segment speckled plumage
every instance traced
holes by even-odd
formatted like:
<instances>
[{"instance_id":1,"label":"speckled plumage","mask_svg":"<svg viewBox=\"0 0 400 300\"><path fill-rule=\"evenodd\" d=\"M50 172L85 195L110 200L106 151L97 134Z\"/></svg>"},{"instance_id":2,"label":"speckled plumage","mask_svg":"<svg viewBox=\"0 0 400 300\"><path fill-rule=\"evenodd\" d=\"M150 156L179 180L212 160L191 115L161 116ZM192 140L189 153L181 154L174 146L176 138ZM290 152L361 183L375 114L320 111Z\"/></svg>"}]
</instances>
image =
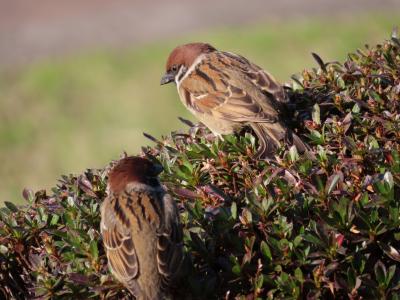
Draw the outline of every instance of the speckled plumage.
<instances>
[{"instance_id":1,"label":"speckled plumage","mask_svg":"<svg viewBox=\"0 0 400 300\"><path fill-rule=\"evenodd\" d=\"M278 147L283 140L295 145L301 153L308 148L300 139L285 126L280 113L283 103L287 102L287 97L281 85L268 73L242 56L227 52L219 51L207 44L201 43L193 43L177 47L172 52L167 62L167 74L175 73L175 80L180 98L184 105L203 123L217 135L234 133L246 125L251 127L257 135L260 144L257 156L263 158L272 157ZM165 79L162 83L167 83Z\"/></svg>"},{"instance_id":2,"label":"speckled plumage","mask_svg":"<svg viewBox=\"0 0 400 300\"><path fill-rule=\"evenodd\" d=\"M159 183L157 177L158 170L146 159L135 157L128 157L121 160L111 171L109 175L109 193L101 207L101 231L110 269L115 277L138 299L148 300L159 299L165 299L168 295L168 288L170 283L176 276L183 257L182 246L182 233L179 221L179 216L175 202L164 190Z\"/></svg>"}]
</instances>

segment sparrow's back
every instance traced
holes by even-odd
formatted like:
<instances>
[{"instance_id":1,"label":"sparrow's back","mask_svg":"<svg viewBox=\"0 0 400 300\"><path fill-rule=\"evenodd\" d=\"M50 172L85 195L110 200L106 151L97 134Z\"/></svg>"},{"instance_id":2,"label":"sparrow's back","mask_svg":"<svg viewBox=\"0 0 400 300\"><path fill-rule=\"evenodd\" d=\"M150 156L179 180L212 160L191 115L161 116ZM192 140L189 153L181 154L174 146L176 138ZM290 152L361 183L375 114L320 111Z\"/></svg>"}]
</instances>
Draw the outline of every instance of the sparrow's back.
<instances>
[{"instance_id":1,"label":"sparrow's back","mask_svg":"<svg viewBox=\"0 0 400 300\"><path fill-rule=\"evenodd\" d=\"M101 230L109 264L113 274L136 298L145 300L166 299L168 294L167 287L176 274L182 259L182 237L177 209L173 200L160 188L155 188L136 183L129 183L124 190L118 193L111 193L105 200L101 208L102 219L101 224Z\"/></svg>"},{"instance_id":2,"label":"sparrow's back","mask_svg":"<svg viewBox=\"0 0 400 300\"><path fill-rule=\"evenodd\" d=\"M255 64L251 62L243 56L228 52L218 52L223 54L222 55L217 52L215 56L219 56L219 60L223 62L225 61L225 66L229 61L237 73L244 75L246 79L250 80L254 87L261 90L268 99L273 102L275 107L279 107L283 104L288 102L287 96L281 84L269 73L260 67Z\"/></svg>"}]
</instances>

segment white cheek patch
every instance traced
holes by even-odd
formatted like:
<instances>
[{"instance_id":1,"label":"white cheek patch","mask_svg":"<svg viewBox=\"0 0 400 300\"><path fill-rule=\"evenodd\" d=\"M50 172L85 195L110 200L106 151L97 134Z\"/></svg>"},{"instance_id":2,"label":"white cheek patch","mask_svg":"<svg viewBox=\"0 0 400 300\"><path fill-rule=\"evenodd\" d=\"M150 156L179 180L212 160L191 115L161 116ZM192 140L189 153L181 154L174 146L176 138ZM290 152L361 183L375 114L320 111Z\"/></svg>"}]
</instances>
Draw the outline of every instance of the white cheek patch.
<instances>
[{"instance_id":1,"label":"white cheek patch","mask_svg":"<svg viewBox=\"0 0 400 300\"><path fill-rule=\"evenodd\" d=\"M175 79L178 89L179 91L179 86L182 81L192 72L194 71L197 65L201 63L201 62L204 58L205 55L204 54L197 57L197 58L187 70L186 72L186 68L183 66L182 65ZM182 75L183 73L183 76L179 76Z\"/></svg>"},{"instance_id":2,"label":"white cheek patch","mask_svg":"<svg viewBox=\"0 0 400 300\"><path fill-rule=\"evenodd\" d=\"M178 86L182 80L183 76L184 77L186 70L186 68L182 65L181 65L179 70L176 76L175 77L175 81Z\"/></svg>"}]
</instances>

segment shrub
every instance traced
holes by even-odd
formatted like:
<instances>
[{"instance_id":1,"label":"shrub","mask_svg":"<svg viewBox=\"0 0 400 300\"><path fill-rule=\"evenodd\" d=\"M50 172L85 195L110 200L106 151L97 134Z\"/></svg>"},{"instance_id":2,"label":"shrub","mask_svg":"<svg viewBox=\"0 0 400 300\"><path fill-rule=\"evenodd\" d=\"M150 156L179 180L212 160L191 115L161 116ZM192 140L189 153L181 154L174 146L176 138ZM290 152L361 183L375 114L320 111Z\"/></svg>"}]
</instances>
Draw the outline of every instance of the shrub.
<instances>
[{"instance_id":1,"label":"shrub","mask_svg":"<svg viewBox=\"0 0 400 300\"><path fill-rule=\"evenodd\" d=\"M349 55L345 63L325 63L314 53L320 68L304 71L296 77L289 92L291 100L287 113L297 131L310 145L315 156L314 161L299 155L295 148L280 148L276 162L259 161L252 158L258 145L251 131L216 139L206 128L183 121L191 127L186 133L174 133L159 140L149 136L157 146L143 149L144 153L163 164L162 180L168 190L178 200L184 230L186 257L176 298L194 299L399 299L400 284L400 40L394 35L390 40L373 48L367 47ZM99 232L99 206L105 194L107 168L103 170L89 170L78 176L64 176L50 193L24 190L23 195L28 203L20 208L7 201L0 212L0 297L20 299L40 298L44 299L129 298L128 294L109 274Z\"/></svg>"}]
</instances>

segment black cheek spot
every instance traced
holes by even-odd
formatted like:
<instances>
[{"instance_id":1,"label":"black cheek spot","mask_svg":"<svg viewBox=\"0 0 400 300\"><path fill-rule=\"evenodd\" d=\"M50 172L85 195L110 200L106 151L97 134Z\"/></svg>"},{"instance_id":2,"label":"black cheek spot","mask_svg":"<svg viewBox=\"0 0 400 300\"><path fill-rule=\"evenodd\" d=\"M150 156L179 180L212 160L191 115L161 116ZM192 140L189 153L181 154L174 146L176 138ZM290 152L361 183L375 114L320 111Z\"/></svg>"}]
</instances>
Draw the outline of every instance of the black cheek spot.
<instances>
[{"instance_id":1,"label":"black cheek spot","mask_svg":"<svg viewBox=\"0 0 400 300\"><path fill-rule=\"evenodd\" d=\"M182 72L180 73L178 78L176 79L179 81L183 80L182 79L185 75L187 71L185 67L183 65L182 67ZM179 72L178 70L178 72L177 75Z\"/></svg>"}]
</instances>

